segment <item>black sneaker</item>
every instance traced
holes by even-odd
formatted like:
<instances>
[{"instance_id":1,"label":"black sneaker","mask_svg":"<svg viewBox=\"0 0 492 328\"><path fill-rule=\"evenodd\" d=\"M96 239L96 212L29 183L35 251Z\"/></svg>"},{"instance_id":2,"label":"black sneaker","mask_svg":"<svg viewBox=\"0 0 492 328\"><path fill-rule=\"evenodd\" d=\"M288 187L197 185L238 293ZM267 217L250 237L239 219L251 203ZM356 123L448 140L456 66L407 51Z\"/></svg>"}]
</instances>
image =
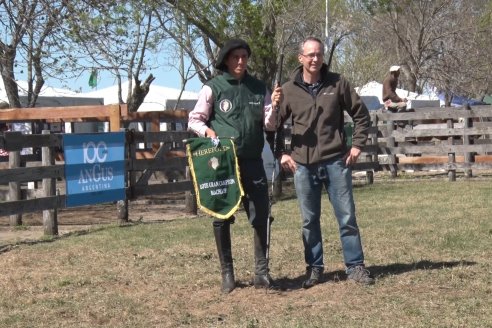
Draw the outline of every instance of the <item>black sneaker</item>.
<instances>
[{"instance_id":1,"label":"black sneaker","mask_svg":"<svg viewBox=\"0 0 492 328\"><path fill-rule=\"evenodd\" d=\"M347 273L348 273L348 279L356 282L361 284L370 285L375 283L374 279L370 276L370 272L362 265L358 265L349 269Z\"/></svg>"},{"instance_id":2,"label":"black sneaker","mask_svg":"<svg viewBox=\"0 0 492 328\"><path fill-rule=\"evenodd\" d=\"M323 267L307 267L306 272L307 279L303 282L302 286L305 290L312 287L320 282L323 271Z\"/></svg>"}]
</instances>

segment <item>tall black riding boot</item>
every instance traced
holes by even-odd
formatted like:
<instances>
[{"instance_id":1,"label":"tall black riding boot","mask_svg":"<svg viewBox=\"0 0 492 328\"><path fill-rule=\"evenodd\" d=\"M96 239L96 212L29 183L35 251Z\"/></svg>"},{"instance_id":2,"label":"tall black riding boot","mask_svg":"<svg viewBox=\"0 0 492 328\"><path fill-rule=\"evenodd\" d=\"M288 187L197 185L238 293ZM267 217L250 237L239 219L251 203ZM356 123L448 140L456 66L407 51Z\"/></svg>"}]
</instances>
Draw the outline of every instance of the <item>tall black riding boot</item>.
<instances>
[{"instance_id":1,"label":"tall black riding boot","mask_svg":"<svg viewBox=\"0 0 492 328\"><path fill-rule=\"evenodd\" d=\"M267 226L255 226L254 229L255 270L254 284L255 288L275 288L278 286L275 286L272 279L269 274L269 265L268 260L266 256L268 236L267 235Z\"/></svg>"},{"instance_id":2,"label":"tall black riding boot","mask_svg":"<svg viewBox=\"0 0 492 328\"><path fill-rule=\"evenodd\" d=\"M230 293L235 287L235 282L233 264L232 254L231 247L230 226L230 222L226 221L214 221L213 225L214 227L214 234L221 266L222 282L222 287L221 289L223 293Z\"/></svg>"}]
</instances>

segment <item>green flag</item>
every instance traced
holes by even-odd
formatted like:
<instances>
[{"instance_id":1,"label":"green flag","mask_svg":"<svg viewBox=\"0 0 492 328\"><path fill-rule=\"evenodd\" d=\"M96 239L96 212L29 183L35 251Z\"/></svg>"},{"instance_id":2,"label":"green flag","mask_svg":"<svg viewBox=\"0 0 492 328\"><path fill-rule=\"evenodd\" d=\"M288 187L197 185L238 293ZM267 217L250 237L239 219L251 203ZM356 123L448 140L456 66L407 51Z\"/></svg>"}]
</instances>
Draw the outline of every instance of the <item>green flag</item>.
<instances>
[{"instance_id":1,"label":"green flag","mask_svg":"<svg viewBox=\"0 0 492 328\"><path fill-rule=\"evenodd\" d=\"M244 192L240 180L239 170L234 143L230 138L221 138L219 145L214 145L211 138L192 138L187 140L186 146L189 165L196 194L198 207L206 213L215 217L222 219L228 219L239 208Z\"/></svg>"},{"instance_id":2,"label":"green flag","mask_svg":"<svg viewBox=\"0 0 492 328\"><path fill-rule=\"evenodd\" d=\"M93 69L90 76L89 81L88 83L90 87L94 88L97 87L97 70L95 69Z\"/></svg>"}]
</instances>

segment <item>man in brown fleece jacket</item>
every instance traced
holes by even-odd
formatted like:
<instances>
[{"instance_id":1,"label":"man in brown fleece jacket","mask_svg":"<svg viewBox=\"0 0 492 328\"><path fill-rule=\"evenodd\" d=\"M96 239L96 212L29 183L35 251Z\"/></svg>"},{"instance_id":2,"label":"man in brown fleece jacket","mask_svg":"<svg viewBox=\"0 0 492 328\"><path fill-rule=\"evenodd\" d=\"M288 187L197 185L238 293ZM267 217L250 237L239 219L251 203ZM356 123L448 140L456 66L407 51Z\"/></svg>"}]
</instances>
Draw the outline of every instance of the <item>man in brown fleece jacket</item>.
<instances>
[{"instance_id":1,"label":"man in brown fleece jacket","mask_svg":"<svg viewBox=\"0 0 492 328\"><path fill-rule=\"evenodd\" d=\"M356 218L352 186L352 172L351 165L356 162L367 139L370 120L368 110L347 80L339 74L328 71L327 65L323 63L323 44L318 38L310 37L301 43L298 58L301 65L295 70L290 80L282 86L284 99L281 103L280 114L281 122L278 135L282 135L283 123L292 116L292 128L291 153L280 150L282 169L294 172L294 181L302 218L302 234L306 266L306 280L302 283L303 288L310 288L320 282L324 268L322 238L320 224L322 187L326 189L338 222L344 260L348 279L365 284L372 284L374 280L364 265L364 257L361 240ZM351 146L347 145L347 136L344 129L344 110L351 116L354 124L354 131Z\"/></svg>"}]
</instances>

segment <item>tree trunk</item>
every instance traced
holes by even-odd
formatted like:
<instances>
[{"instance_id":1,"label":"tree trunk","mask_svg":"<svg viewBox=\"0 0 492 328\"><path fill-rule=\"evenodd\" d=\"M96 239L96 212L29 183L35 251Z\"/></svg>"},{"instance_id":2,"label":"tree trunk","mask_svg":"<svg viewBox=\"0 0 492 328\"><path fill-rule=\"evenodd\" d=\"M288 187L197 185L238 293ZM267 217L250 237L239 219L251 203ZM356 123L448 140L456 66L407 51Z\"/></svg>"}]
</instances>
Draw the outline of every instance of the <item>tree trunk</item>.
<instances>
[{"instance_id":1,"label":"tree trunk","mask_svg":"<svg viewBox=\"0 0 492 328\"><path fill-rule=\"evenodd\" d=\"M4 84L5 89L9 103L11 108L20 108L21 106L18 94L18 88L17 84L15 80L14 71L14 64L16 52L15 48L9 46L5 46L0 49L1 56L0 57L0 66L1 74Z\"/></svg>"},{"instance_id":2,"label":"tree trunk","mask_svg":"<svg viewBox=\"0 0 492 328\"><path fill-rule=\"evenodd\" d=\"M142 104L145 98L148 93L151 84L155 79L151 73L142 85L141 82L136 76L135 79L135 85L132 93L127 102L128 104L128 112L136 112L141 104Z\"/></svg>"}]
</instances>

